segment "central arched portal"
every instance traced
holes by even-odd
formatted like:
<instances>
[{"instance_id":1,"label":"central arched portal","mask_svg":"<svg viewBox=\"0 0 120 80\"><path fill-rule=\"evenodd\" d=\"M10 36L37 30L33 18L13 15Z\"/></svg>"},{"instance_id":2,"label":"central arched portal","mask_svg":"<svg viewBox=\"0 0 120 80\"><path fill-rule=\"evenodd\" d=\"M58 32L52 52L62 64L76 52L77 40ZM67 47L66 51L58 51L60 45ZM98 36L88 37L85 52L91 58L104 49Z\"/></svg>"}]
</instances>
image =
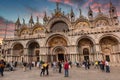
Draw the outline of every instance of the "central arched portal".
<instances>
[{"instance_id":1,"label":"central arched portal","mask_svg":"<svg viewBox=\"0 0 120 80\"><path fill-rule=\"evenodd\" d=\"M48 51L48 58L47 58L49 62L58 61L62 61L66 59L66 55L67 51L66 52L67 48L66 50L67 42L67 41L65 37L61 35L55 35L51 37L50 38L48 41L49 50Z\"/></svg>"},{"instance_id":2,"label":"central arched portal","mask_svg":"<svg viewBox=\"0 0 120 80\"><path fill-rule=\"evenodd\" d=\"M61 47L55 47L53 53L57 56L55 57L57 61L64 61L65 57L65 50Z\"/></svg>"}]
</instances>

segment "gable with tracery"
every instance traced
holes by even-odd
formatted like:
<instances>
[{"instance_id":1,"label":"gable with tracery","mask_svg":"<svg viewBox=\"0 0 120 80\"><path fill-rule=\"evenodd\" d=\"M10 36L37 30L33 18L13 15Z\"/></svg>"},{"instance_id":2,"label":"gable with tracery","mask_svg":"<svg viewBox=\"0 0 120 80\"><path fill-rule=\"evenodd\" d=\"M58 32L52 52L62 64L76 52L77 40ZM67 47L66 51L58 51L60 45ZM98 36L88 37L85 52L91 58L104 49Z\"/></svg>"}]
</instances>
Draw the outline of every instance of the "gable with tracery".
<instances>
[{"instance_id":1,"label":"gable with tracery","mask_svg":"<svg viewBox=\"0 0 120 80\"><path fill-rule=\"evenodd\" d=\"M95 24L96 27L105 26L109 25L108 21L103 19L100 19L96 21Z\"/></svg>"},{"instance_id":2,"label":"gable with tracery","mask_svg":"<svg viewBox=\"0 0 120 80\"><path fill-rule=\"evenodd\" d=\"M44 29L41 27L37 27L39 28L36 28L33 30L33 34L35 34L43 31Z\"/></svg>"},{"instance_id":3,"label":"gable with tracery","mask_svg":"<svg viewBox=\"0 0 120 80\"><path fill-rule=\"evenodd\" d=\"M90 26L88 22L84 22L82 21L78 23L77 23L75 27L75 29L82 28L89 28Z\"/></svg>"},{"instance_id":4,"label":"gable with tracery","mask_svg":"<svg viewBox=\"0 0 120 80\"><path fill-rule=\"evenodd\" d=\"M20 33L21 37L23 35L29 35L29 30L27 29L23 29Z\"/></svg>"}]
</instances>

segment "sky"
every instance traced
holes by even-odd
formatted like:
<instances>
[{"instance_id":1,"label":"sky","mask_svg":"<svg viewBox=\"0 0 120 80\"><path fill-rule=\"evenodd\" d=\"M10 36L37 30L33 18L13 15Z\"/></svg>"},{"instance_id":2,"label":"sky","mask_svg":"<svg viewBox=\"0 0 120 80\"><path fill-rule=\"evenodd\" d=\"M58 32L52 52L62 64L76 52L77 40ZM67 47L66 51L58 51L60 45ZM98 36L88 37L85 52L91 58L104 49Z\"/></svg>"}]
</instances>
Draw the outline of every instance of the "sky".
<instances>
[{"instance_id":1,"label":"sky","mask_svg":"<svg viewBox=\"0 0 120 80\"><path fill-rule=\"evenodd\" d=\"M43 22L42 19L44 16L44 12L46 11L48 16L51 16L51 13L53 13L55 8L56 8L56 2L59 2L60 3L60 7L65 13L66 14L70 12L72 6L74 12L75 12L76 17L79 17L79 9L83 10L82 11L82 15L86 16L87 17L88 8L90 5L94 13L94 17L98 12L98 7L100 7L103 13L108 14L109 9L109 5L110 1L112 2L115 7L116 7L118 16L120 16L120 0L0 0L0 43L1 41L5 36L5 31L7 27L7 37L13 37L14 31L14 24L19 16L21 22L22 24L22 20L24 17L26 24L30 21L29 20L31 15L33 15L34 21L36 21L36 17L38 16L40 20L41 24Z\"/></svg>"}]
</instances>

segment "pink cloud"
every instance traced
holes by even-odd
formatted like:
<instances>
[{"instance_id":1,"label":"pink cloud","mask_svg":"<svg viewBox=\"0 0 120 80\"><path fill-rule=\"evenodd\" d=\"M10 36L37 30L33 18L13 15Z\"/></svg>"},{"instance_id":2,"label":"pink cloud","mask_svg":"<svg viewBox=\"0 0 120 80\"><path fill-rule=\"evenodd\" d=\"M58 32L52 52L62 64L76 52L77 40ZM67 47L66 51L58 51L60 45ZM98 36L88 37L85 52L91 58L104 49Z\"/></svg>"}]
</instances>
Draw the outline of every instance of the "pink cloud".
<instances>
[{"instance_id":1,"label":"pink cloud","mask_svg":"<svg viewBox=\"0 0 120 80\"><path fill-rule=\"evenodd\" d=\"M118 10L117 15L120 16L120 11L119 12Z\"/></svg>"},{"instance_id":2,"label":"pink cloud","mask_svg":"<svg viewBox=\"0 0 120 80\"><path fill-rule=\"evenodd\" d=\"M50 0L48 1L55 2L62 2L62 0Z\"/></svg>"},{"instance_id":3,"label":"pink cloud","mask_svg":"<svg viewBox=\"0 0 120 80\"><path fill-rule=\"evenodd\" d=\"M5 19L1 17L0 20L0 42L1 44L1 40L4 38L6 29L7 31L6 36L11 37L9 36L13 36L14 32L14 27L15 29L14 24L14 23L10 21L8 21ZM7 30L6 28L7 25Z\"/></svg>"},{"instance_id":4,"label":"pink cloud","mask_svg":"<svg viewBox=\"0 0 120 80\"><path fill-rule=\"evenodd\" d=\"M64 3L72 6L75 5L70 1L72 0L64 0Z\"/></svg>"},{"instance_id":5,"label":"pink cloud","mask_svg":"<svg viewBox=\"0 0 120 80\"><path fill-rule=\"evenodd\" d=\"M109 9L109 5L110 7L109 3L105 4L95 3L91 5L91 7L94 13L95 11L97 14L98 10L98 7L100 7L102 12L107 12Z\"/></svg>"},{"instance_id":6,"label":"pink cloud","mask_svg":"<svg viewBox=\"0 0 120 80\"><path fill-rule=\"evenodd\" d=\"M88 5L94 1L92 0L88 0L83 6L84 8L88 6L90 6Z\"/></svg>"},{"instance_id":7,"label":"pink cloud","mask_svg":"<svg viewBox=\"0 0 120 80\"><path fill-rule=\"evenodd\" d=\"M74 5L71 0L50 0L48 1L54 2L58 2L66 4L73 6Z\"/></svg>"},{"instance_id":8,"label":"pink cloud","mask_svg":"<svg viewBox=\"0 0 120 80\"><path fill-rule=\"evenodd\" d=\"M35 12L34 11L33 16L38 16L39 18L43 18L44 16L44 12Z\"/></svg>"}]
</instances>

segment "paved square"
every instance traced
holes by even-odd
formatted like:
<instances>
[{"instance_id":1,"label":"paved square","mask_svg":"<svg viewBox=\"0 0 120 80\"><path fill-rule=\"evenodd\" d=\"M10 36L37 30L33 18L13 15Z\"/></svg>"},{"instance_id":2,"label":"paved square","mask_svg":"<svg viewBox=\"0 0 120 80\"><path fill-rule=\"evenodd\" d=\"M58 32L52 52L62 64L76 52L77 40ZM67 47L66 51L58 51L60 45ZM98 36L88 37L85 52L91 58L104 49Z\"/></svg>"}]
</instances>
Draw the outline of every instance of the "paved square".
<instances>
[{"instance_id":1,"label":"paved square","mask_svg":"<svg viewBox=\"0 0 120 80\"><path fill-rule=\"evenodd\" d=\"M64 73L63 69L61 74L60 74L57 72L53 72L51 68L49 70L50 75L48 76L44 76L40 77L40 70L36 68L34 68L30 71L31 70L27 70L25 73L22 69L23 68L18 69L15 71L9 72L5 71L4 76L5 77L1 77L0 75L0 80L120 80L120 68L118 67L111 67L111 73L101 72L100 70L96 69L93 68L93 67L89 70L85 70L84 68L80 68L72 67L74 68L70 68L70 73L69 77L64 77L64 75L63 71Z\"/></svg>"}]
</instances>

